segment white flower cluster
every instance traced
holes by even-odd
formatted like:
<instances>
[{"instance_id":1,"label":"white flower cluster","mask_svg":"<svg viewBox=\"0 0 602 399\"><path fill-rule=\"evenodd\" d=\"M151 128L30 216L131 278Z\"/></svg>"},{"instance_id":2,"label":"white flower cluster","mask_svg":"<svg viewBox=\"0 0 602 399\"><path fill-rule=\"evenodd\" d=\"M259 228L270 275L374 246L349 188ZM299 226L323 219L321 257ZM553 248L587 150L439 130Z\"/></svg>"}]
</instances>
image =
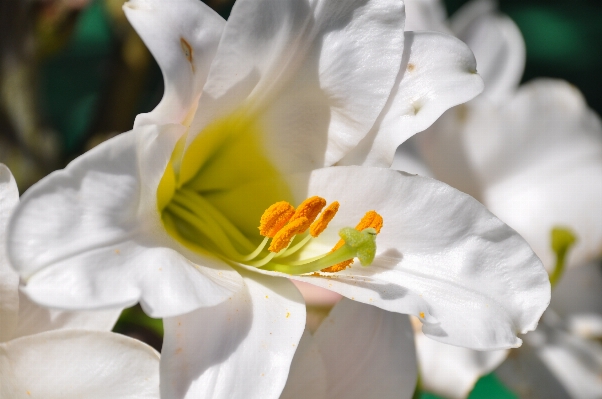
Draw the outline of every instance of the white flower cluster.
<instances>
[{"instance_id":1,"label":"white flower cluster","mask_svg":"<svg viewBox=\"0 0 602 399\"><path fill-rule=\"evenodd\" d=\"M602 349L588 338L602 336L602 301L580 300L590 286L602 293L599 267L572 268L598 258L602 243L602 129L576 89L562 82L542 80L518 88L524 61L524 46L517 28L487 1L478 0L448 24L437 0L261 0L238 0L227 22L199 0L129 0L124 12L161 67L165 84L164 98L152 112L137 116L133 129L101 144L35 184L19 199L9 169L0 169L0 355L0 398L411 398L418 378L427 389L452 397L465 397L479 375L494 369L522 340L516 335L530 333L498 371L512 385L538 386L570 397L601 398ZM165 333L161 356L140 342L109 332L122 309L138 303L150 317L163 318ZM306 307L319 301L324 289L339 301L315 329L311 328ZM554 282L553 310L549 308L551 288L549 272ZM541 382L552 375L556 385Z\"/></svg>"}]
</instances>

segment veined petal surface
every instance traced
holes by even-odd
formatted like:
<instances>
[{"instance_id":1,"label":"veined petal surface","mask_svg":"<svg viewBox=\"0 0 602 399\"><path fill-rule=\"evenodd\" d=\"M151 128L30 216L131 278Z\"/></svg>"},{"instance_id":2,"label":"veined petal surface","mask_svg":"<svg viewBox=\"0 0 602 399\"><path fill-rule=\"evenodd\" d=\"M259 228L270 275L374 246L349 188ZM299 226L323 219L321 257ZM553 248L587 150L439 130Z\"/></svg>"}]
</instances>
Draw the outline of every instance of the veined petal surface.
<instances>
[{"instance_id":1,"label":"veined petal surface","mask_svg":"<svg viewBox=\"0 0 602 399\"><path fill-rule=\"evenodd\" d=\"M201 1L193 0L130 0L124 4L123 8L127 17L155 58L162 71L165 88L163 99L152 112L138 115L135 122L135 126L154 123L181 123L196 110L196 105L209 72L209 68L216 52L225 22L222 17Z\"/></svg>"},{"instance_id":2,"label":"veined petal surface","mask_svg":"<svg viewBox=\"0 0 602 399\"><path fill-rule=\"evenodd\" d=\"M246 289L231 296L227 301L214 307L199 309L186 315L165 319L165 338L162 354L161 372L162 376L162 395L171 399L188 398L278 398L285 384L292 359L304 329L305 321L305 307L301 295L289 280L255 274L251 276L243 272Z\"/></svg>"},{"instance_id":3,"label":"veined petal surface","mask_svg":"<svg viewBox=\"0 0 602 399\"><path fill-rule=\"evenodd\" d=\"M0 345L0 397L15 399L74 399L83 397L93 399L159 399L159 354L142 342L115 333L71 330L42 333L13 340Z\"/></svg>"},{"instance_id":4,"label":"veined petal surface","mask_svg":"<svg viewBox=\"0 0 602 399\"><path fill-rule=\"evenodd\" d=\"M363 267L356 263L346 270L321 276L286 276L332 290L351 299L391 311L422 316L424 334L439 341L477 349L499 349L521 345L516 334L534 329L550 298L550 287L547 274L536 256L522 237L498 219L471 197L435 180L418 176L411 176L388 169L360 167L332 167L289 177L296 198L307 198L315 195L340 203L339 211L326 230L303 249L300 257L305 258L327 253L339 239L337 232L344 227L355 226L364 213L373 208L384 217L384 225L376 240L377 250L375 259L369 267Z\"/></svg>"},{"instance_id":5,"label":"veined petal surface","mask_svg":"<svg viewBox=\"0 0 602 399\"><path fill-rule=\"evenodd\" d=\"M31 188L22 198L20 207L16 210L10 226L8 248L12 263L27 283L22 289L32 300L47 306L64 309L98 309L130 306L139 301L147 313L154 317L164 317L188 312L201 306L212 306L224 300L243 285L239 274L217 258L186 250L166 233L157 209L157 187L176 142L184 129L181 125L145 126L105 142L74 161L66 169L55 172Z\"/></svg>"},{"instance_id":6,"label":"veined petal surface","mask_svg":"<svg viewBox=\"0 0 602 399\"><path fill-rule=\"evenodd\" d=\"M188 143L210 122L230 114L242 108L257 118L263 130L265 146L271 157L285 171L307 170L335 163L367 134L386 102L400 67L404 43L403 25L404 19L403 3L396 0L357 0L335 3L322 0L293 0L289 1L269 0L238 0L227 23L193 122Z\"/></svg>"},{"instance_id":7,"label":"veined petal surface","mask_svg":"<svg viewBox=\"0 0 602 399\"><path fill-rule=\"evenodd\" d=\"M416 133L425 130L447 109L472 99L483 90L483 81L477 73L477 66L473 55L466 45L454 37L436 32L406 32L402 65L389 99L376 123L367 136L338 163L342 165L361 164L371 166L389 167L393 161L395 150L400 144Z\"/></svg>"}]
</instances>

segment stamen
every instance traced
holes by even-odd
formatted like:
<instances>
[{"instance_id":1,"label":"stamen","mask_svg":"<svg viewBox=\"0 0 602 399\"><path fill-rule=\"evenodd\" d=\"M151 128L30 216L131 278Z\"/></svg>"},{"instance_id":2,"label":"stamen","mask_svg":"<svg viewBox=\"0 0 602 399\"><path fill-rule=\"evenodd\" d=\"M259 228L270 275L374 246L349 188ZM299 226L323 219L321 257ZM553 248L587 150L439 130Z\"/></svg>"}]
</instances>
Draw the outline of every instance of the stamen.
<instances>
[{"instance_id":1,"label":"stamen","mask_svg":"<svg viewBox=\"0 0 602 399\"><path fill-rule=\"evenodd\" d=\"M298 234L305 232L311 225L318 216L323 208L326 204L326 200L318 196L314 196L307 199L300 204L297 208L294 215L291 219L291 222L298 219L305 218L306 222L299 228Z\"/></svg>"},{"instance_id":2,"label":"stamen","mask_svg":"<svg viewBox=\"0 0 602 399\"><path fill-rule=\"evenodd\" d=\"M289 274L302 274L311 273L323 269L328 265L335 263L339 263L347 259L358 257L363 266L367 266L372 262L376 251L376 246L375 242L376 236L376 231L372 228L367 228L360 232L351 228L344 228L339 231L339 234L344 241L344 245L335 251L330 253L323 257L300 265L269 263L261 269L266 270L277 271Z\"/></svg>"},{"instance_id":3,"label":"stamen","mask_svg":"<svg viewBox=\"0 0 602 399\"><path fill-rule=\"evenodd\" d=\"M367 228L373 228L378 235L383 225L383 217L373 210L366 213L355 228L358 231L362 231ZM335 273L345 269L351 265L354 261L353 258L345 261L338 263L327 268L321 270L322 272ZM344 239L340 239L331 251L331 253L337 250L342 247L345 243Z\"/></svg>"},{"instance_id":4,"label":"stamen","mask_svg":"<svg viewBox=\"0 0 602 399\"><path fill-rule=\"evenodd\" d=\"M308 221L307 217L301 217L296 219L293 218L290 222L279 231L277 233L273 238L269 248L269 252L279 252L287 247L292 239L295 235L301 233L303 228L308 225Z\"/></svg>"},{"instance_id":5,"label":"stamen","mask_svg":"<svg viewBox=\"0 0 602 399\"><path fill-rule=\"evenodd\" d=\"M260 225L259 228L261 236L273 238L279 230L283 228L295 214L295 208L286 201L280 201L270 206L263 214L260 221Z\"/></svg>"},{"instance_id":6,"label":"stamen","mask_svg":"<svg viewBox=\"0 0 602 399\"><path fill-rule=\"evenodd\" d=\"M324 210L318 219L311 225L310 230L310 235L314 237L318 237L327 227L330 222L336 214L338 210L340 205L338 201L334 201Z\"/></svg>"}]
</instances>

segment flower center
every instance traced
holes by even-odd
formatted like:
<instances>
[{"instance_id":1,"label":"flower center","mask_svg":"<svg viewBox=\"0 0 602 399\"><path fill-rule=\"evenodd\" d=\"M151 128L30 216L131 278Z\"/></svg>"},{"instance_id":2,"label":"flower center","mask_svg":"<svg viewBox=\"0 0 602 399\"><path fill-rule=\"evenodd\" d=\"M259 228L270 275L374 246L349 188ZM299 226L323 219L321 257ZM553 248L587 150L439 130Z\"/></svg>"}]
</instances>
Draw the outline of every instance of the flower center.
<instances>
[{"instance_id":1,"label":"flower center","mask_svg":"<svg viewBox=\"0 0 602 399\"><path fill-rule=\"evenodd\" d=\"M275 203L266 209L260 220L259 233L264 237L260 244L256 246L219 211L200 195L188 189L177 190L172 199L163 211L162 217L168 231L189 248L203 252L208 251L226 260L271 271L277 271L293 275L322 271L334 273L343 270L353 263L354 258L358 258L363 266L368 266L374 259L376 248L375 239L383 224L383 218L374 211L368 211L355 228L344 228L339 231L340 240L330 252L306 259L298 259L298 252L324 231L337 212L340 204L335 201L323 210L326 204L324 199L316 196L308 198L296 208L285 201Z\"/></svg>"},{"instance_id":2,"label":"flower center","mask_svg":"<svg viewBox=\"0 0 602 399\"><path fill-rule=\"evenodd\" d=\"M339 231L340 240L331 251L311 258L301 259L302 249L325 230L338 211L339 205L336 201L326 207L326 201L319 197L308 198L295 209L289 202L276 200L292 197L286 181L265 153L261 125L256 119L241 110L228 117L208 125L184 151L184 137L176 146L157 190L157 207L166 230L183 245L197 252L214 254L225 260L263 269L291 274L302 274L320 271L335 272L346 269L356 256L363 265L370 265L375 255L375 238L382 225L382 217L373 211L368 212L355 228L344 228ZM265 208L260 220L259 235L256 229L258 217Z\"/></svg>"}]
</instances>

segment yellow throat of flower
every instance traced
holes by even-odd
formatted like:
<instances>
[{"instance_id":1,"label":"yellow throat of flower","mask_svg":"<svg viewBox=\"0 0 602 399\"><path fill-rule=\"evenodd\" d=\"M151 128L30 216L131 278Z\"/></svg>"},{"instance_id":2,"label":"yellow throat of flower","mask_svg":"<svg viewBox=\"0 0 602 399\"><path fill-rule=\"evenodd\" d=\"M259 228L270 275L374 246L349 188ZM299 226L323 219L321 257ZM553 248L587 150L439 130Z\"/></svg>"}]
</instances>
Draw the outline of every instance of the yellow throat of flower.
<instances>
[{"instance_id":1,"label":"yellow throat of flower","mask_svg":"<svg viewBox=\"0 0 602 399\"><path fill-rule=\"evenodd\" d=\"M317 272L339 272L352 264L356 256L365 267L373 261L376 249L375 239L383 224L383 218L374 211L369 211L355 228L344 228L339 231L340 240L330 252L308 259L299 259L299 253L311 240L323 233L340 208L336 201L326 207L326 200L316 196L306 199L296 209L288 202L280 199L292 197L284 179L263 151L261 131L255 119L240 112L210 125L202 131L184 152L184 138L176 147L157 190L158 210L167 232L185 246L197 252L215 255L227 261L293 275ZM266 180L271 182L246 194L239 189L246 184ZM254 227L259 218L259 235ZM260 219L260 209L265 209Z\"/></svg>"}]
</instances>

